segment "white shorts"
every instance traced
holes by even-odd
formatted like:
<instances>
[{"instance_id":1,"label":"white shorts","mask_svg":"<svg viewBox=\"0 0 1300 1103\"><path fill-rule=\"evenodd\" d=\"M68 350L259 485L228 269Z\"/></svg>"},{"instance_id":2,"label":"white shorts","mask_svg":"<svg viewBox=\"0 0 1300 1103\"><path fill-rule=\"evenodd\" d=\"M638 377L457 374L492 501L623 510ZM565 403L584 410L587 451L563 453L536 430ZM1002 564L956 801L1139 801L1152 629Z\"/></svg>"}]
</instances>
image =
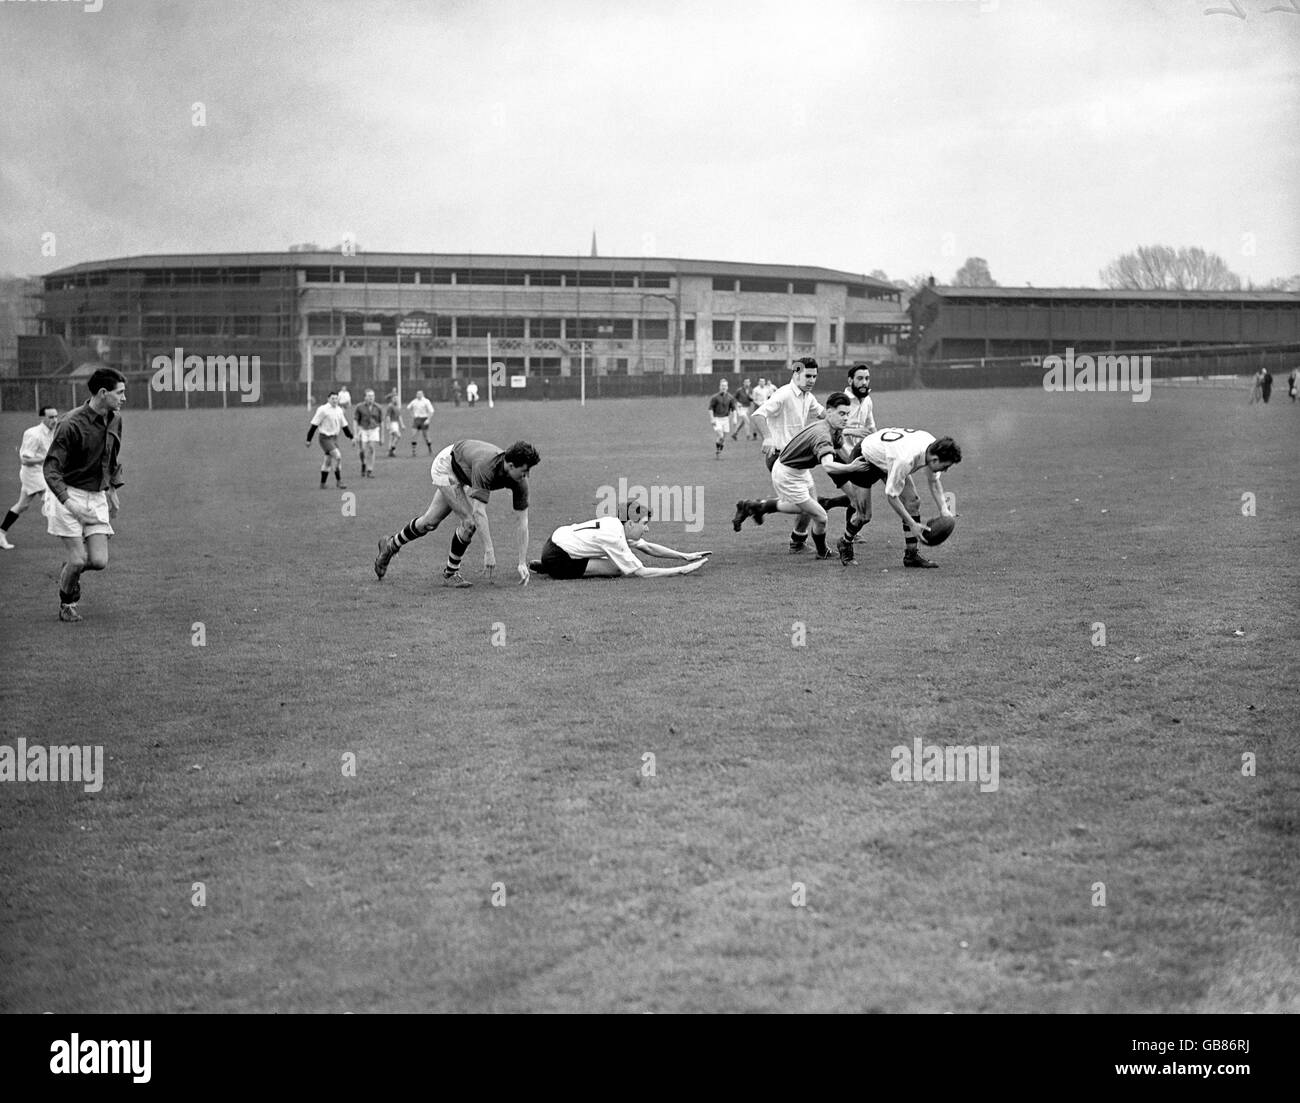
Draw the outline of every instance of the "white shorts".
<instances>
[{"instance_id":1,"label":"white shorts","mask_svg":"<svg viewBox=\"0 0 1300 1103\"><path fill-rule=\"evenodd\" d=\"M395 421L390 421L388 424L389 433L400 435L401 431L401 426L399 422Z\"/></svg>"},{"instance_id":2,"label":"white shorts","mask_svg":"<svg viewBox=\"0 0 1300 1103\"><path fill-rule=\"evenodd\" d=\"M716 417L712 418L713 428L715 432L725 433L729 431L730 427L730 415L720 418Z\"/></svg>"},{"instance_id":3,"label":"white shorts","mask_svg":"<svg viewBox=\"0 0 1300 1103\"><path fill-rule=\"evenodd\" d=\"M43 470L41 466L33 466L23 465L20 469L20 482L22 491L29 495L34 495L46 491L47 485L43 476Z\"/></svg>"},{"instance_id":4,"label":"white shorts","mask_svg":"<svg viewBox=\"0 0 1300 1103\"><path fill-rule=\"evenodd\" d=\"M47 530L49 534L61 537L82 538L98 534L113 535L114 531L110 523L107 494L103 491L92 492L68 487L68 498L70 502L93 512L97 523L84 525L61 503L53 493L47 493L44 497L42 512L47 519Z\"/></svg>"},{"instance_id":5,"label":"white shorts","mask_svg":"<svg viewBox=\"0 0 1300 1103\"><path fill-rule=\"evenodd\" d=\"M793 469L781 463L779 459L774 463L771 474L773 487L780 501L797 504L812 498L816 489L811 470Z\"/></svg>"},{"instance_id":6,"label":"white shorts","mask_svg":"<svg viewBox=\"0 0 1300 1103\"><path fill-rule=\"evenodd\" d=\"M462 485L456 477L452 468L451 458L452 446L448 446L436 454L431 467L431 479L434 487L458 487Z\"/></svg>"},{"instance_id":7,"label":"white shorts","mask_svg":"<svg viewBox=\"0 0 1300 1103\"><path fill-rule=\"evenodd\" d=\"M380 443L380 431L378 427L371 429L358 429L358 444L375 443Z\"/></svg>"}]
</instances>

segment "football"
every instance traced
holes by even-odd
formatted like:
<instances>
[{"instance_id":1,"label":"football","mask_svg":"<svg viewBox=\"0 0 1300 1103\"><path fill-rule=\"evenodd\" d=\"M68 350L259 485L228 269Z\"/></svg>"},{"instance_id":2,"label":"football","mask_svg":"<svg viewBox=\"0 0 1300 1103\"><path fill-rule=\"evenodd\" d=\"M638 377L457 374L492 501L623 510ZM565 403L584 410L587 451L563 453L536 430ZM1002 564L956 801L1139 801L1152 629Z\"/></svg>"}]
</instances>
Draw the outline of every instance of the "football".
<instances>
[{"instance_id":1,"label":"football","mask_svg":"<svg viewBox=\"0 0 1300 1103\"><path fill-rule=\"evenodd\" d=\"M922 535L921 539L928 546L936 546L943 543L951 534L955 527L955 518L940 516L926 522L930 530Z\"/></svg>"}]
</instances>

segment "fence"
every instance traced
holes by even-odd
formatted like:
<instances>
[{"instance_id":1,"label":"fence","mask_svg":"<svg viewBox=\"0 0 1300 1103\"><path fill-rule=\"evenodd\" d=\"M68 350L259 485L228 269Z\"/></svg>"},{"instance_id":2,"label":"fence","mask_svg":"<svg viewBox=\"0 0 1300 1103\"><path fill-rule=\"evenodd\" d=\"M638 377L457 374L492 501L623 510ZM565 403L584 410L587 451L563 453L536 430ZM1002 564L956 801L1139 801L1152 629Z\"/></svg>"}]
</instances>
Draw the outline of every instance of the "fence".
<instances>
[{"instance_id":1,"label":"fence","mask_svg":"<svg viewBox=\"0 0 1300 1103\"><path fill-rule=\"evenodd\" d=\"M1226 377L1247 377L1264 367L1280 378L1300 364L1300 343L1261 346L1131 350L1089 355L1150 355L1152 379L1186 381L1198 379L1223 385ZM914 388L974 388L1042 386L1044 371L1040 357L924 363L918 367L903 363L875 364L871 368L873 390L884 391ZM170 409L241 407L247 405L309 406L305 382L262 382L257 404L243 404L237 391L155 391L148 373L127 374L129 408ZM725 375L589 375L585 381L587 399L646 397L705 397L717 391L720 378L727 378L734 392L743 377L732 372ZM87 399L84 377L45 376L0 378L0 410L36 411L41 403L68 409ZM495 387L494 399L501 402L578 399L583 382L577 377L527 377L526 388ZM418 388L436 404L453 402L451 379L404 379L403 398L409 400ZM817 389L821 396L845 385L847 365L822 364ZM325 401L330 384L317 382L313 404ZM352 396L358 402L365 384L358 384ZM480 402L487 402L486 385L480 385Z\"/></svg>"}]
</instances>

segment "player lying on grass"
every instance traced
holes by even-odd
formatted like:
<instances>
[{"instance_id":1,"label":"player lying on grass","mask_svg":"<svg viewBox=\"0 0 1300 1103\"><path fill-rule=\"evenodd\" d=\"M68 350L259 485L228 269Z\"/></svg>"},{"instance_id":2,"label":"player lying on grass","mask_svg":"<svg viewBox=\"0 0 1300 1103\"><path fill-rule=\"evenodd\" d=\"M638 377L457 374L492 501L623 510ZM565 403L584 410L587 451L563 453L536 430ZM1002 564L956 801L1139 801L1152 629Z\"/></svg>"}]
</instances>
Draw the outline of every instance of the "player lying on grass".
<instances>
[{"instance_id":1,"label":"player lying on grass","mask_svg":"<svg viewBox=\"0 0 1300 1103\"><path fill-rule=\"evenodd\" d=\"M846 531L837 544L841 562L847 566L854 560L853 535L870 519L869 490L875 482L884 481L887 501L902 521L905 535L904 567L933 568L938 565L920 555L917 541L929 528L920 522L920 503L912 477L913 472L925 469L931 493L943 517L954 517L946 502L939 474L961 461L962 451L951 437L936 438L925 431L892 427L867 435L853 450L853 454L870 465L852 479L849 486L856 514L846 520Z\"/></svg>"},{"instance_id":2,"label":"player lying on grass","mask_svg":"<svg viewBox=\"0 0 1300 1103\"><path fill-rule=\"evenodd\" d=\"M460 563L476 531L482 530L484 542L484 573L491 582L496 561L485 507L492 490L510 489L518 522L518 573L521 586L528 584L528 474L541 460L534 446L521 440L505 450L485 441L459 441L439 452L431 465L431 479L436 490L428 509L390 537L381 538L373 569L381 581L393 556L408 543L434 530L446 518L454 513L460 522L453 535L449 556L443 572L442 585L461 589L473 585L459 574Z\"/></svg>"},{"instance_id":3,"label":"player lying on grass","mask_svg":"<svg viewBox=\"0 0 1300 1103\"><path fill-rule=\"evenodd\" d=\"M558 579L641 577L645 578L687 574L702 567L711 551L687 553L649 542L644 537L651 519L651 513L640 501L632 500L623 507L619 517L607 516L578 524L558 527L546 541L541 560L530 564L533 571ZM681 566L659 568L645 566L632 552L632 547L657 558L684 560Z\"/></svg>"},{"instance_id":4,"label":"player lying on grass","mask_svg":"<svg viewBox=\"0 0 1300 1103\"><path fill-rule=\"evenodd\" d=\"M772 467L771 480L777 497L763 500L739 500L733 520L733 529L738 532L747 517L762 525L765 514L773 512L801 514L810 519L813 538L819 560L834 557L826 545L827 513L816 501L812 470L818 466L832 474L851 474L868 468L868 461L860 457L844 463L837 457L848 452L844 445L843 432L851 403L848 395L838 391L827 399L824 418L813 422L793 437L781 450Z\"/></svg>"}]
</instances>

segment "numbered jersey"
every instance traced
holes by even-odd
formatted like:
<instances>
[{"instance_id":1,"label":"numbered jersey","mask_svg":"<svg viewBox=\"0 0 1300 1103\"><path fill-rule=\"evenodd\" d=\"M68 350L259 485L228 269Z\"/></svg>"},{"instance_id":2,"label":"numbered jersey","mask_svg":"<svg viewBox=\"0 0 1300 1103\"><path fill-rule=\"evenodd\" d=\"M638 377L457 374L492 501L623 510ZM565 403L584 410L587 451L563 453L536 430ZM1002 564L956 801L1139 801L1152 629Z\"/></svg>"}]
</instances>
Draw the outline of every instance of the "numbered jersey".
<instances>
[{"instance_id":1,"label":"numbered jersey","mask_svg":"<svg viewBox=\"0 0 1300 1103\"><path fill-rule=\"evenodd\" d=\"M623 574L631 574L641 567L642 563L632 552L627 542L624 526L618 518L606 516L580 524L560 527L552 533L551 540L572 557L580 559L607 558L614 562Z\"/></svg>"},{"instance_id":2,"label":"numbered jersey","mask_svg":"<svg viewBox=\"0 0 1300 1103\"><path fill-rule=\"evenodd\" d=\"M882 429L863 438L858 447L858 452L873 465L887 473L886 494L895 497L901 494L907 478L913 472L926 464L925 452L936 440L931 434L919 430L891 427Z\"/></svg>"}]
</instances>

